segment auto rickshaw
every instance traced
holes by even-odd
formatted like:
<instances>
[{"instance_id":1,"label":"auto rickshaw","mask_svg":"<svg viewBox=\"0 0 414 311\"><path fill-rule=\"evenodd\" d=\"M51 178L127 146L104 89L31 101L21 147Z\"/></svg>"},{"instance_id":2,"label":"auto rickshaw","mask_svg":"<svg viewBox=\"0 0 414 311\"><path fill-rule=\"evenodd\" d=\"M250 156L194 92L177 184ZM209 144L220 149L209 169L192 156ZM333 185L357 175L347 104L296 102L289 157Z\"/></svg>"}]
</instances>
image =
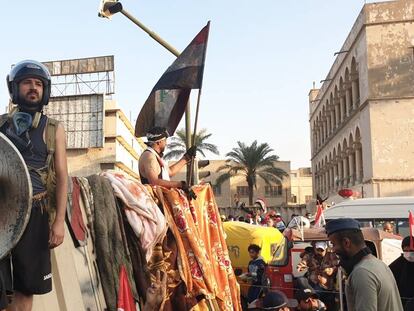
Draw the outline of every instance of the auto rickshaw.
<instances>
[{"instance_id":1,"label":"auto rickshaw","mask_svg":"<svg viewBox=\"0 0 414 311\"><path fill-rule=\"evenodd\" d=\"M256 244L261 247L261 255L267 264L272 261L277 250L286 239L278 229L271 227L267 227L236 221L222 223L226 234L226 241L232 265L240 285L242 299L247 297L247 293L250 286L248 282L240 277L242 274L247 272L248 268L248 264L251 259L248 252L248 246L251 244ZM264 285L266 285L266 280L264 280Z\"/></svg>"}]
</instances>

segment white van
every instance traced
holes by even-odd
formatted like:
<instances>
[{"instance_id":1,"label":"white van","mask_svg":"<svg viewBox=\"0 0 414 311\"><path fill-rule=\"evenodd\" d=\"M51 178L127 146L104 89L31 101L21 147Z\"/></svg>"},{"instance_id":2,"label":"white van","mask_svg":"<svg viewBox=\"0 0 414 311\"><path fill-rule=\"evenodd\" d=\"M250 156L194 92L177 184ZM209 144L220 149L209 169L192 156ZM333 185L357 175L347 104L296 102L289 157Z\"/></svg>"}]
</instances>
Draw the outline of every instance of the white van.
<instances>
[{"instance_id":1,"label":"white van","mask_svg":"<svg viewBox=\"0 0 414 311\"><path fill-rule=\"evenodd\" d=\"M398 234L403 237L409 235L408 215L410 210L414 212L414 197L382 197L378 198L368 198L351 200L351 199L341 202L325 210L324 215L326 220L341 218L352 218L356 219L365 227L382 228L385 222L391 222L394 226L394 233Z\"/></svg>"}]
</instances>

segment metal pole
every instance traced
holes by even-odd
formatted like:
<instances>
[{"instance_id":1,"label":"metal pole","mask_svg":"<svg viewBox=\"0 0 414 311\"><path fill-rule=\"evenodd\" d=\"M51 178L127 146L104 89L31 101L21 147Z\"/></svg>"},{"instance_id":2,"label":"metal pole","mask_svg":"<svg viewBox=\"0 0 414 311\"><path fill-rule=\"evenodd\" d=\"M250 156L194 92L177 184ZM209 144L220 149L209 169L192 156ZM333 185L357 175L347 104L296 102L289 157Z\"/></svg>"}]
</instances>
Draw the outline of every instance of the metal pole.
<instances>
[{"instance_id":1,"label":"metal pole","mask_svg":"<svg viewBox=\"0 0 414 311\"><path fill-rule=\"evenodd\" d=\"M195 121L193 135L191 146L195 146L195 142L197 133L197 129L199 112L200 102L202 91L202 81L201 79L200 87L198 93ZM191 159L190 168L190 174L189 185L191 185L192 180L194 172L193 173L194 167L194 160L196 159ZM205 63L206 53L206 48L205 48L202 61L203 67ZM196 173L197 175L194 180L195 180L197 185L199 183L198 174L198 170L196 170L197 171ZM207 34L206 43L205 42L207 48L208 42L208 36ZM202 70L201 76L203 76L204 70L204 66ZM209 29L210 22L209 20L207 26ZM196 161L195 165L198 165L198 162Z\"/></svg>"},{"instance_id":2,"label":"metal pole","mask_svg":"<svg viewBox=\"0 0 414 311\"><path fill-rule=\"evenodd\" d=\"M194 146L195 144L197 129L198 118L199 112L200 100L201 98L202 88L200 88L198 94L196 110L196 114L193 135L191 143L191 146ZM194 166L195 165L197 165L194 158L192 158L190 162L190 168L189 185L193 185L192 184L193 179L196 185L199 181L198 180L198 176L194 176L194 179L193 178L194 172L193 174ZM198 174L198 170L196 173Z\"/></svg>"},{"instance_id":3,"label":"metal pole","mask_svg":"<svg viewBox=\"0 0 414 311\"><path fill-rule=\"evenodd\" d=\"M152 31L137 19L130 14L129 12L124 9L123 8L120 12L126 17L143 30L152 38L159 43L169 51L173 54L178 57L181 53L177 50L166 41L159 36L159 35ZM186 145L187 149L191 147L191 129L190 100L187 103L185 114L186 141ZM189 165L187 165L187 181L189 182L190 175L189 170Z\"/></svg>"},{"instance_id":4,"label":"metal pole","mask_svg":"<svg viewBox=\"0 0 414 311\"><path fill-rule=\"evenodd\" d=\"M148 28L142 23L134 17L128 12L124 9L123 8L120 12L148 34L152 38L163 46L173 54L178 57L181 53L159 36L159 35L152 31Z\"/></svg>"}]
</instances>

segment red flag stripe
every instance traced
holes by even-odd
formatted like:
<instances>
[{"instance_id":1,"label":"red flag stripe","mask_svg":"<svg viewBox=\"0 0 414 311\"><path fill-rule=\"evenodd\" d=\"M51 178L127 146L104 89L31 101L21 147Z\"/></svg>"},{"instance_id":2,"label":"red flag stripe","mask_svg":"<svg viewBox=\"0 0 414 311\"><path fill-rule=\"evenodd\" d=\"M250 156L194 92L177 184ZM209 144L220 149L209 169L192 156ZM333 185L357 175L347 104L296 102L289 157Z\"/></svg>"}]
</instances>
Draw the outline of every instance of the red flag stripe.
<instances>
[{"instance_id":1,"label":"red flag stripe","mask_svg":"<svg viewBox=\"0 0 414 311\"><path fill-rule=\"evenodd\" d=\"M191 43L192 44L202 44L206 43L208 36L210 24L210 21L200 32L193 40Z\"/></svg>"},{"instance_id":2,"label":"red flag stripe","mask_svg":"<svg viewBox=\"0 0 414 311\"><path fill-rule=\"evenodd\" d=\"M317 210L317 212L315 216L314 227L317 228L323 227L325 224L325 220L322 205L318 205Z\"/></svg>"},{"instance_id":3,"label":"red flag stripe","mask_svg":"<svg viewBox=\"0 0 414 311\"><path fill-rule=\"evenodd\" d=\"M117 310L120 311L135 311L136 309L134 300L132 294L125 266L122 265L120 270L119 281L118 299Z\"/></svg>"}]
</instances>

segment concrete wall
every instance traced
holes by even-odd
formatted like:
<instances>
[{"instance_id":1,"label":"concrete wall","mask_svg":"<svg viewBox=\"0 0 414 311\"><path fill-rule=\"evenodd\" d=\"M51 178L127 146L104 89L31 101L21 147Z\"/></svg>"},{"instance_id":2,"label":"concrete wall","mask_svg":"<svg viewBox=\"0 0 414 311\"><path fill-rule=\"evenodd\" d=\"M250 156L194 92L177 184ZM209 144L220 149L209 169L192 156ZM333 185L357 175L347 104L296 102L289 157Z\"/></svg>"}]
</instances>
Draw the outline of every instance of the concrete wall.
<instances>
[{"instance_id":1,"label":"concrete wall","mask_svg":"<svg viewBox=\"0 0 414 311\"><path fill-rule=\"evenodd\" d=\"M115 161L115 141L110 142L106 141L104 148L84 149L77 149L67 150L67 154L68 168L69 175L76 176L86 176L100 172L100 163L110 163Z\"/></svg>"},{"instance_id":2,"label":"concrete wall","mask_svg":"<svg viewBox=\"0 0 414 311\"><path fill-rule=\"evenodd\" d=\"M369 77L369 95L371 99L386 98L393 98L410 97L414 96L414 78L413 49L411 48L414 44L414 21L410 23L406 22L402 23L373 25L367 27L368 59Z\"/></svg>"},{"instance_id":3,"label":"concrete wall","mask_svg":"<svg viewBox=\"0 0 414 311\"><path fill-rule=\"evenodd\" d=\"M414 130L414 99L404 99L402 100L392 100L374 101L370 103L371 126L372 148L373 152L372 159L374 173L372 178L381 179L387 178L390 179L402 179L413 178L414 174L414 165L413 161L414 151L414 144L413 140Z\"/></svg>"}]
</instances>

